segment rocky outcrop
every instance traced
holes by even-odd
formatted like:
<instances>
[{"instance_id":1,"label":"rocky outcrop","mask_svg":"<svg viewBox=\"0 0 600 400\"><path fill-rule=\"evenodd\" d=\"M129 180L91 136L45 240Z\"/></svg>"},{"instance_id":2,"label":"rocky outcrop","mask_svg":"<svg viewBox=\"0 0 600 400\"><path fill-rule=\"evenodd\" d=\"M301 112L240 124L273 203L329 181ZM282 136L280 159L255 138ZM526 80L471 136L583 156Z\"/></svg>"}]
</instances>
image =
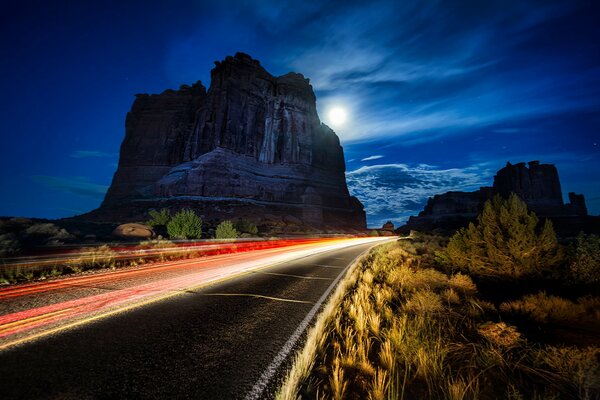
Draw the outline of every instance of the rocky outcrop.
<instances>
[{"instance_id":1,"label":"rocky outcrop","mask_svg":"<svg viewBox=\"0 0 600 400\"><path fill-rule=\"evenodd\" d=\"M151 227L147 226L143 224L135 223L127 223L117 226L113 232L113 235L121 238L128 239L149 239L156 236Z\"/></svg>"},{"instance_id":2,"label":"rocky outcrop","mask_svg":"<svg viewBox=\"0 0 600 400\"><path fill-rule=\"evenodd\" d=\"M516 193L537 215L566 223L571 219L578 217L585 218L587 214L584 196L580 194L569 193L569 203L564 204L557 168L551 164L540 164L538 160L527 163L508 164L494 175L494 182L492 187L482 187L476 192L452 192L436 195L429 199L423 211L417 217L410 217L408 223L400 229L404 232L412 229L419 230L432 230L438 228L451 230L464 226L475 218L483 208L484 203L497 194L506 198L512 193Z\"/></svg>"},{"instance_id":3,"label":"rocky outcrop","mask_svg":"<svg viewBox=\"0 0 600 400\"><path fill-rule=\"evenodd\" d=\"M393 232L394 230L394 225L391 221L387 221L387 222L383 224L381 230Z\"/></svg>"},{"instance_id":4,"label":"rocky outcrop","mask_svg":"<svg viewBox=\"0 0 600 400\"><path fill-rule=\"evenodd\" d=\"M85 218L119 221L135 220L143 217L149 208L164 207L174 208L190 207L196 210L207 220L246 218L259 222L265 213L289 220L293 218L311 227L342 229L366 229L364 206L355 198L350 196L346 185L344 156L338 137L330 128L320 122L316 109L316 99L309 81L300 74L292 73L273 78L258 62L247 55L239 53L216 64L211 73L211 86L207 92L200 82L190 86L183 86L178 90L168 90L158 95L138 95L126 120L126 135L122 145L118 169L102 206Z\"/></svg>"}]
</instances>

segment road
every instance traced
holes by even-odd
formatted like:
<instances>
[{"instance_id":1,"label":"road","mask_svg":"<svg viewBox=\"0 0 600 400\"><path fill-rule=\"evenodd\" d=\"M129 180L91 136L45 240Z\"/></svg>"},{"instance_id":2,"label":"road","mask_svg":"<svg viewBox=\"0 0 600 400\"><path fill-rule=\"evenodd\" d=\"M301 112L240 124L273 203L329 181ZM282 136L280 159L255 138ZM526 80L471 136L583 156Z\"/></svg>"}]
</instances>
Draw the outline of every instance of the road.
<instances>
[{"instance_id":1,"label":"road","mask_svg":"<svg viewBox=\"0 0 600 400\"><path fill-rule=\"evenodd\" d=\"M2 399L119 399L154 399L163 398L218 399L271 398L296 349L300 346L307 326L354 259L382 239L361 238L273 249L160 264L142 268L105 273L0 289L0 391Z\"/></svg>"}]
</instances>

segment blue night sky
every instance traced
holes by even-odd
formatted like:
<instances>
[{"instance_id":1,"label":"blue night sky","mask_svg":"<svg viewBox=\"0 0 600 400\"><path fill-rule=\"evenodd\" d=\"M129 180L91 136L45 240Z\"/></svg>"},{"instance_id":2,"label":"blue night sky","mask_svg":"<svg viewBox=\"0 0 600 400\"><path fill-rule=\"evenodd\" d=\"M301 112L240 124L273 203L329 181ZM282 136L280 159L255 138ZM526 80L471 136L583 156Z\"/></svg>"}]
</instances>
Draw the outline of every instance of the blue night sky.
<instances>
[{"instance_id":1,"label":"blue night sky","mask_svg":"<svg viewBox=\"0 0 600 400\"><path fill-rule=\"evenodd\" d=\"M240 51L250 54L275 76L294 70L310 78L317 95L320 117L327 123L327 111L336 105L347 109L348 123L336 129L345 150L349 188L366 206L371 227L390 219L396 223L421 210L428 196L450 190L472 190L491 183L495 171L510 162L537 160L558 166L564 192L585 193L591 214L600 214L600 8L598 1L480 1L355 1L307 2L280 0L254 1L131 1L123 2L3 1L0 10L0 84L1 88L0 215L58 218L85 212L99 206L115 171L124 130L124 120L136 93L156 93L200 80L207 86L213 62Z\"/></svg>"}]
</instances>

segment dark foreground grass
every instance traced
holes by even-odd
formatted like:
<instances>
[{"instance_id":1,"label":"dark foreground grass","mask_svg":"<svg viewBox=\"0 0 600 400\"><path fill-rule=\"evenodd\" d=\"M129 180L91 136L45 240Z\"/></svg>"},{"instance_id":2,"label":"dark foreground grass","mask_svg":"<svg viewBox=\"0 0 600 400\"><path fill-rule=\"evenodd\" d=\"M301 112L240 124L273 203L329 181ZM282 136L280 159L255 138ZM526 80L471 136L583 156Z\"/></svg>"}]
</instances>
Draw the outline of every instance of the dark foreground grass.
<instances>
[{"instance_id":1,"label":"dark foreground grass","mask_svg":"<svg viewBox=\"0 0 600 400\"><path fill-rule=\"evenodd\" d=\"M278 394L278 399L413 399L417 398L449 399L500 398L519 399L600 398L600 348L593 345L549 344L532 341L517 326L503 322L499 305L482 300L472 279L460 273L446 274L432 268L432 251L427 251L428 241L411 242L404 240L376 248L356 266L340 287L310 333L305 347L297 356L293 367ZM534 319L546 315L557 316L547 310L555 300L528 298L522 303L506 303L501 306L507 312L515 314L524 313ZM573 303L579 311L586 312L598 301L587 298L582 302ZM436 249L445 243L432 241L430 247ZM532 309L527 304L540 301L539 307ZM563 308L557 314L568 312Z\"/></svg>"}]
</instances>

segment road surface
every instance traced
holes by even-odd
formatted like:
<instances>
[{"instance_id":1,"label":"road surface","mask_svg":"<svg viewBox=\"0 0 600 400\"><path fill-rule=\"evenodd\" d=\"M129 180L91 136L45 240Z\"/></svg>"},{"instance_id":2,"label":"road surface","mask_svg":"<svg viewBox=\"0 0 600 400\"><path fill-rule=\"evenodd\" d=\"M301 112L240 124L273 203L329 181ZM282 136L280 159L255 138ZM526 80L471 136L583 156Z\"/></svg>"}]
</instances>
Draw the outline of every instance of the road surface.
<instances>
[{"instance_id":1,"label":"road surface","mask_svg":"<svg viewBox=\"0 0 600 400\"><path fill-rule=\"evenodd\" d=\"M0 289L0 391L2 399L121 399L156 399L161 398L220 399L271 398L296 349L300 346L307 326L354 259L381 240L363 238L288 247L160 264L142 268L105 273Z\"/></svg>"}]
</instances>

